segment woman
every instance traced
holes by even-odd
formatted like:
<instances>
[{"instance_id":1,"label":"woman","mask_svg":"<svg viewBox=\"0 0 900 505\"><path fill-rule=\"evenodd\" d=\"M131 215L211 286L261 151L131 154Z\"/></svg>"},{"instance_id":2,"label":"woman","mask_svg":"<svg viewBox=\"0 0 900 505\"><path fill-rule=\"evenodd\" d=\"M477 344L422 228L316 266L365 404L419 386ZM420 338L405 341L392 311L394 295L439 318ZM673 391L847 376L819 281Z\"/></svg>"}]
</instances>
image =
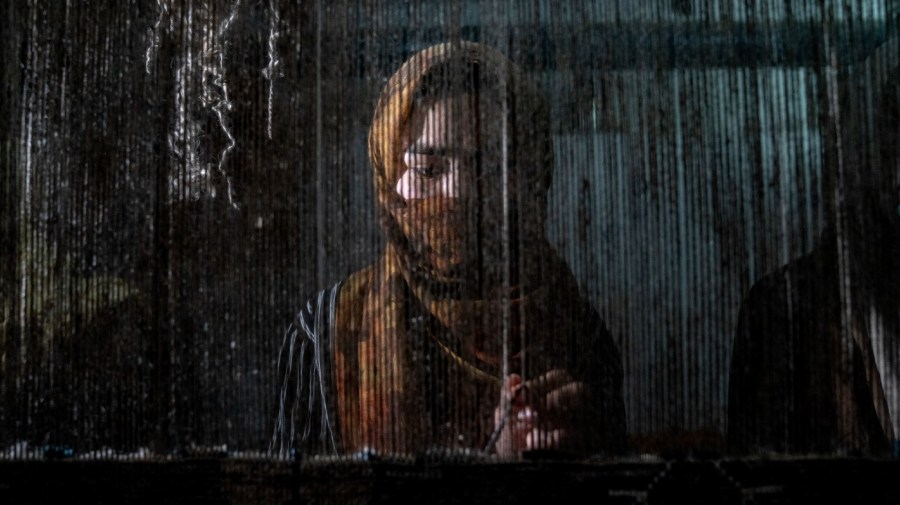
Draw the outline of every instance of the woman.
<instances>
[{"instance_id":1,"label":"woman","mask_svg":"<svg viewBox=\"0 0 900 505\"><path fill-rule=\"evenodd\" d=\"M282 382L279 414L270 450L283 454L292 448L329 453L364 451L411 453L439 449L466 449L517 457L530 450L553 450L580 455L619 452L625 444L625 416L621 394L622 370L618 350L596 311L579 294L573 275L544 237L547 193L551 178L552 148L546 102L521 71L499 52L484 45L466 42L439 44L414 54L389 80L378 102L368 139L381 227L388 241L383 253L372 265L313 297L288 333L279 363Z\"/></svg>"}]
</instances>

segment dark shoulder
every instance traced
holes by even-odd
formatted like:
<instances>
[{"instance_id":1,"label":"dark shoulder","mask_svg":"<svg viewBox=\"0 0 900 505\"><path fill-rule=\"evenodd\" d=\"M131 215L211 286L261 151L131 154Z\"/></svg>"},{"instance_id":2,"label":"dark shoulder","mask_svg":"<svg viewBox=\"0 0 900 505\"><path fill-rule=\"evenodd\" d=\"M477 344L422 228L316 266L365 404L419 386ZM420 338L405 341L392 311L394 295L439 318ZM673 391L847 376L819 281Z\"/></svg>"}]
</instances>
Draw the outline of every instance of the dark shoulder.
<instances>
[{"instance_id":1,"label":"dark shoulder","mask_svg":"<svg viewBox=\"0 0 900 505\"><path fill-rule=\"evenodd\" d=\"M728 443L732 450L743 453L761 450L790 451L804 451L828 446L832 407L830 403L833 393L829 386L833 353L832 329L840 322L837 250L834 242L823 240L808 254L794 260L757 281L741 303L735 335L730 374L728 409Z\"/></svg>"},{"instance_id":2,"label":"dark shoulder","mask_svg":"<svg viewBox=\"0 0 900 505\"><path fill-rule=\"evenodd\" d=\"M739 324L764 324L787 318L791 320L811 318L831 305L838 292L838 268L834 246L828 242L822 242L811 252L790 262L779 269L763 277L754 283L741 305Z\"/></svg>"},{"instance_id":3,"label":"dark shoulder","mask_svg":"<svg viewBox=\"0 0 900 505\"><path fill-rule=\"evenodd\" d=\"M828 328L840 323L834 319L840 315L836 250L826 242L808 254L793 261L762 278L754 284L740 306L732 353L732 378L745 377L735 381L770 382L800 365L809 366L826 354Z\"/></svg>"}]
</instances>

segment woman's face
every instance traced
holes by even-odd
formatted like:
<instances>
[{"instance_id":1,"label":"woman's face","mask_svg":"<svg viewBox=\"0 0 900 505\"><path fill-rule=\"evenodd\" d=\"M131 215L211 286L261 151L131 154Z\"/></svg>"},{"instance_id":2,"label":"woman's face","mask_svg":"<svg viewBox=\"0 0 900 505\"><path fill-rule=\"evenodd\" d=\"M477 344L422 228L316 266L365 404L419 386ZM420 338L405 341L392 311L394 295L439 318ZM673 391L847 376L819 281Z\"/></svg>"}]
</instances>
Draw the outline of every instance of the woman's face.
<instances>
[{"instance_id":1,"label":"woman's face","mask_svg":"<svg viewBox=\"0 0 900 505\"><path fill-rule=\"evenodd\" d=\"M492 265L501 261L500 246L502 239L500 220L505 201L507 209L512 199L501 189L512 181L503 178L504 115L500 106L476 100L478 95L462 93L427 102L414 112L403 145L401 174L394 188L407 204L401 209L395 209L394 213L414 248L441 275L458 278L483 279Z\"/></svg>"},{"instance_id":2,"label":"woman's face","mask_svg":"<svg viewBox=\"0 0 900 505\"><path fill-rule=\"evenodd\" d=\"M459 94L431 101L413 114L402 157L404 170L396 185L396 192L406 200L433 198L465 198L471 196L477 178L483 175L478 167L492 158L496 158L501 147L502 129L502 116L498 108L477 103L473 94Z\"/></svg>"}]
</instances>

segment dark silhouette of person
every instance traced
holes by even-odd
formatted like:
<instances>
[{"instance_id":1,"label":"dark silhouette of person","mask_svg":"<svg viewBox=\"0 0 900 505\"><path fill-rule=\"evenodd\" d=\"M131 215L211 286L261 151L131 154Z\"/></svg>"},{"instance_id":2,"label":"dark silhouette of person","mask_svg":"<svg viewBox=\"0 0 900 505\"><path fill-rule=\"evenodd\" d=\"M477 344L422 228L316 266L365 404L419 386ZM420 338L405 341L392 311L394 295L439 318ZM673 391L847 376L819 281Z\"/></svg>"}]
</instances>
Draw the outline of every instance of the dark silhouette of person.
<instances>
[{"instance_id":1,"label":"dark silhouette of person","mask_svg":"<svg viewBox=\"0 0 900 505\"><path fill-rule=\"evenodd\" d=\"M874 111L868 111L864 101L852 98L865 87L853 88L851 79L845 79L839 106L845 117L833 128L845 151L838 153L841 164L833 167L831 188L838 195L832 203L835 216L811 252L756 282L741 306L734 346L728 410L728 441L731 449L738 454L775 453L888 455L896 451L900 401L900 240L900 195L897 190L900 130L900 66L892 68L881 85ZM876 125L873 132L866 124Z\"/></svg>"}]
</instances>

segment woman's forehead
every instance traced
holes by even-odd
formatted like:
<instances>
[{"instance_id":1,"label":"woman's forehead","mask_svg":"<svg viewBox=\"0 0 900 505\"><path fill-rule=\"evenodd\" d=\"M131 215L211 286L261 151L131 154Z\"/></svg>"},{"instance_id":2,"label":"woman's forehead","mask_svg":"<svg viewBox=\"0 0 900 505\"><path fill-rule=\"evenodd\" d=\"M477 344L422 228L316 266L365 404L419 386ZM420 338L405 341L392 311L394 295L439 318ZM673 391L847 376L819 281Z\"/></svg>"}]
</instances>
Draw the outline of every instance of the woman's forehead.
<instances>
[{"instance_id":1,"label":"woman's forehead","mask_svg":"<svg viewBox=\"0 0 900 505\"><path fill-rule=\"evenodd\" d=\"M436 143L443 145L460 145L474 147L478 139L484 140L486 134L502 132L502 110L498 105L482 100L474 93L460 93L449 96L436 98L424 101L414 107L404 141L404 150L413 144L421 142Z\"/></svg>"}]
</instances>

